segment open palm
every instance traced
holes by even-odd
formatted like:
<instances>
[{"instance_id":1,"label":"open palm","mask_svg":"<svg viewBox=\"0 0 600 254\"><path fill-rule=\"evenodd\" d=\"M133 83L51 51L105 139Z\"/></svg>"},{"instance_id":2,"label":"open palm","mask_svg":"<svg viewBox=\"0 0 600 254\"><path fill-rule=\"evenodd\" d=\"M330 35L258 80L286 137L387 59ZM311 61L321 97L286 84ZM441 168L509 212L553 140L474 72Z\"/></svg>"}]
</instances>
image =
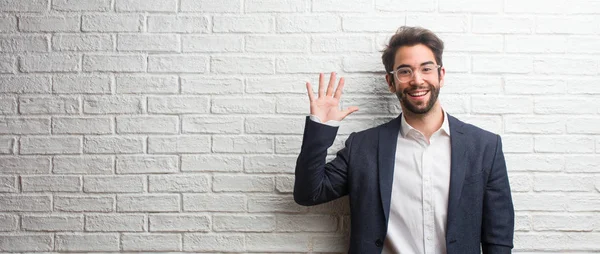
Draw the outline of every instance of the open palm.
<instances>
[{"instance_id":1,"label":"open palm","mask_svg":"<svg viewBox=\"0 0 600 254\"><path fill-rule=\"evenodd\" d=\"M344 85L344 78L341 78L334 92L334 87L336 79L336 74L331 72L329 83L325 91L325 79L324 74L321 73L319 77L319 86L318 99L314 96L311 84L307 82L306 85L310 103L310 114L316 116L324 123L330 120L340 121L350 114L358 110L358 107L352 106L344 110L340 110L339 105Z\"/></svg>"}]
</instances>

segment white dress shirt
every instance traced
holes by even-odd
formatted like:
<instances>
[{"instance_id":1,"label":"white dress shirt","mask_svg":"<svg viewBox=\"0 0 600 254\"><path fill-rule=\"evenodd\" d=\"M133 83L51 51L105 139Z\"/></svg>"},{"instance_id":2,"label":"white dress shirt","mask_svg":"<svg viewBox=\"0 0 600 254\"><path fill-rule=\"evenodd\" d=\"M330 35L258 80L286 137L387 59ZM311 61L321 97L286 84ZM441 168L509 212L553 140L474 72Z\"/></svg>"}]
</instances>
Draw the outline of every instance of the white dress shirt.
<instances>
[{"instance_id":1,"label":"white dress shirt","mask_svg":"<svg viewBox=\"0 0 600 254\"><path fill-rule=\"evenodd\" d=\"M401 118L401 129L397 140L392 191L387 235L384 244L382 253L423 254L446 254L446 248L445 238L450 175L450 132L447 114L445 112L442 127L434 133L428 142L425 136L407 123L403 114ZM340 125L340 121L328 121L324 124L335 127ZM321 123L318 117L311 115L310 120Z\"/></svg>"}]
</instances>

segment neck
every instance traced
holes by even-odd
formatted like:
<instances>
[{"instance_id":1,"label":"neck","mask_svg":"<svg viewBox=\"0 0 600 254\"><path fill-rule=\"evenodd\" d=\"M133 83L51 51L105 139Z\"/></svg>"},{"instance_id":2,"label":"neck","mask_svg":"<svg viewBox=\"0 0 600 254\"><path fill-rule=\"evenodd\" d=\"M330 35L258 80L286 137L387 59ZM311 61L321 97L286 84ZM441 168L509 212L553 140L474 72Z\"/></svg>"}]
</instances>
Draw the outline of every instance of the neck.
<instances>
[{"instance_id":1,"label":"neck","mask_svg":"<svg viewBox=\"0 0 600 254\"><path fill-rule=\"evenodd\" d=\"M419 131L429 140L432 134L441 128L444 120L444 113L441 107L437 101L433 108L428 112L424 114L415 114L403 108L403 113L407 123L411 126Z\"/></svg>"}]
</instances>

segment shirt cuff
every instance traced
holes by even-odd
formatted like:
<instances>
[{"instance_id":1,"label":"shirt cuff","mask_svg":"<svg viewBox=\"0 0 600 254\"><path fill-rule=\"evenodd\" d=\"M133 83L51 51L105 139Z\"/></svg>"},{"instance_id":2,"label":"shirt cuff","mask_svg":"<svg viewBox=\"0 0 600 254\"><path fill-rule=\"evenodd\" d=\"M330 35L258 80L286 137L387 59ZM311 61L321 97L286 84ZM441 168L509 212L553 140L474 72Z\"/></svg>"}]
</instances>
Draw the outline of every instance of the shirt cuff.
<instances>
[{"instance_id":1,"label":"shirt cuff","mask_svg":"<svg viewBox=\"0 0 600 254\"><path fill-rule=\"evenodd\" d=\"M311 114L309 118L313 121L319 123L327 125L333 127L339 127L340 125L340 121L332 120L330 120L324 123L320 120L320 118L316 116Z\"/></svg>"}]
</instances>

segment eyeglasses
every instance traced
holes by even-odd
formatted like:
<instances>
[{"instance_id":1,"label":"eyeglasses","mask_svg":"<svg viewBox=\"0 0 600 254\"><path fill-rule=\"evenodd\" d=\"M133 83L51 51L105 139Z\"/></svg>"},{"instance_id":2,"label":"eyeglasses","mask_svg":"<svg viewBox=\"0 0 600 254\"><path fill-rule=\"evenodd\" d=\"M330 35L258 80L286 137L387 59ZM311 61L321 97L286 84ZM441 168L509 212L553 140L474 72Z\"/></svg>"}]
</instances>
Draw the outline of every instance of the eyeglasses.
<instances>
[{"instance_id":1,"label":"eyeglasses","mask_svg":"<svg viewBox=\"0 0 600 254\"><path fill-rule=\"evenodd\" d=\"M403 68L399 68L396 70L388 73L393 74L396 79L400 82L404 83L408 82L412 80L414 76L414 71L409 67L401 67ZM440 67L441 69L441 65L430 64L426 64L419 67L418 71L421 75L426 76L427 76L434 74Z\"/></svg>"}]
</instances>

